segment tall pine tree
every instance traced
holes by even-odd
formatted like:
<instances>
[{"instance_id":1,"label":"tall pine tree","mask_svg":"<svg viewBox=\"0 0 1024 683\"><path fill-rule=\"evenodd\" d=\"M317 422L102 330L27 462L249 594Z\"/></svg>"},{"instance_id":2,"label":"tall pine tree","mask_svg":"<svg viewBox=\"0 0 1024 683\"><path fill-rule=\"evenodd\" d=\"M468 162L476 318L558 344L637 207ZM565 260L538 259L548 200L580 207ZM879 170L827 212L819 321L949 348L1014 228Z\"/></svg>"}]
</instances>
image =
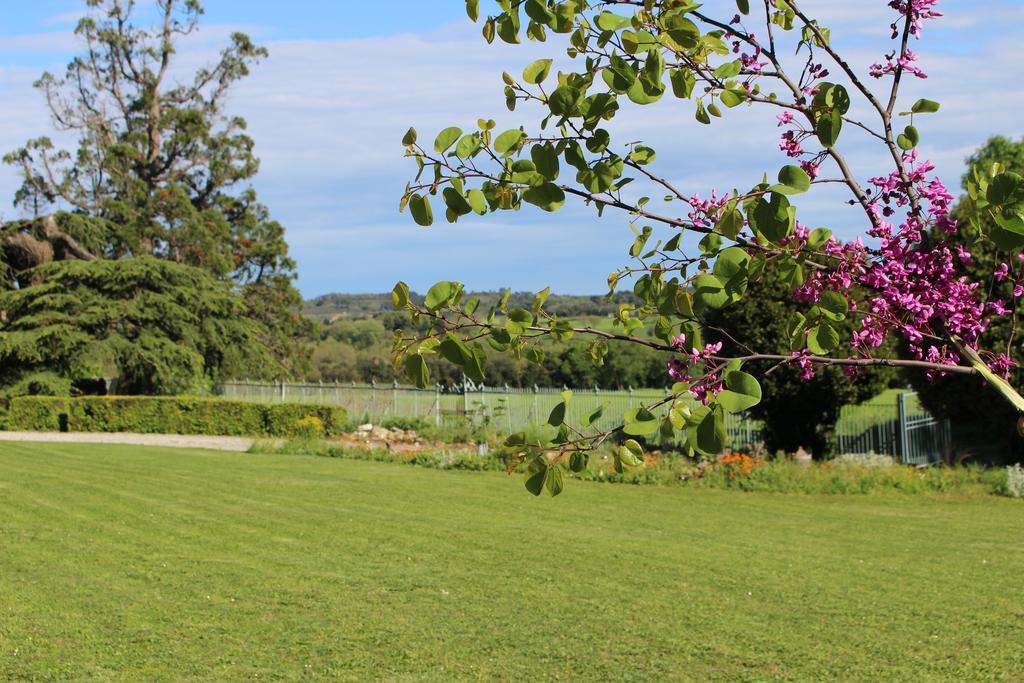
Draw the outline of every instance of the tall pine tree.
<instances>
[{"instance_id":1,"label":"tall pine tree","mask_svg":"<svg viewBox=\"0 0 1024 683\"><path fill-rule=\"evenodd\" d=\"M212 64L186 75L176 63L180 41L197 30L203 10L198 0L153 0L151 7L139 9L133 0L86 0L91 12L74 31L83 44L82 53L71 61L63 79L46 72L35 84L47 101L56 130L77 136L77 150L60 150L49 137L36 138L3 159L19 169L24 180L14 200L28 218L0 227L0 286L28 297L24 290L41 286L61 272L59 264L80 261L98 273L118 273L103 262L155 257L226 283L241 303L234 313L258 322L258 333L246 339L269 349L279 362L268 367L276 374L287 374L307 360L300 340L307 323L295 312L302 300L293 285L295 262L288 256L283 227L270 217L249 183L260 167L243 119L225 113L226 95L267 52L237 32ZM13 308L0 300L0 329L13 323ZM153 25L140 28L135 18L141 12L155 17ZM207 358L210 377L223 373L215 358ZM171 279L183 286L205 281L198 277ZM262 349L254 348L241 356L260 357ZM140 389L161 384L138 382Z\"/></svg>"}]
</instances>

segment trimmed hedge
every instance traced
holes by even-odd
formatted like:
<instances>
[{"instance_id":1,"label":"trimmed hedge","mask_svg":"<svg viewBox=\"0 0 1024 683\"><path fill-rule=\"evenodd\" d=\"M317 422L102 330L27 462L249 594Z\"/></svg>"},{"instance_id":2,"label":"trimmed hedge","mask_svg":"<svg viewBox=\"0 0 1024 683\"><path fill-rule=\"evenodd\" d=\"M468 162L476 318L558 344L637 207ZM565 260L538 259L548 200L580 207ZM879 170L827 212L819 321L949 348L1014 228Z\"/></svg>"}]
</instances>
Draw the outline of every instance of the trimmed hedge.
<instances>
[{"instance_id":1,"label":"trimmed hedge","mask_svg":"<svg viewBox=\"0 0 1024 683\"><path fill-rule=\"evenodd\" d=\"M12 399L7 419L9 428L33 431L116 432L289 437L303 432L299 421L311 417L319 419L327 436L342 432L348 423L345 409L335 406L304 404L267 404L212 398L131 396L95 396L71 398L27 396Z\"/></svg>"}]
</instances>

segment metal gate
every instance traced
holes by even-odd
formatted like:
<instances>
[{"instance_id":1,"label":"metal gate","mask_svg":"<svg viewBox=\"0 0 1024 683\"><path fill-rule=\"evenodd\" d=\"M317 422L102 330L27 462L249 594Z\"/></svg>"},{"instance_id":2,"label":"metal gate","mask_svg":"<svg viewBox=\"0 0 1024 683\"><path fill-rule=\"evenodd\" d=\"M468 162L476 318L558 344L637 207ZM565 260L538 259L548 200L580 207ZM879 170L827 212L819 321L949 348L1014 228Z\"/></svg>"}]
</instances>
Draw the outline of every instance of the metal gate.
<instances>
[{"instance_id":1,"label":"metal gate","mask_svg":"<svg viewBox=\"0 0 1024 683\"><path fill-rule=\"evenodd\" d=\"M900 460L905 464L923 465L942 461L950 452L952 443L950 423L948 419L939 420L923 410L918 401L916 393L909 392L900 394L898 398L899 449Z\"/></svg>"},{"instance_id":2,"label":"metal gate","mask_svg":"<svg viewBox=\"0 0 1024 683\"><path fill-rule=\"evenodd\" d=\"M921 465L943 461L950 455L952 444L950 420L935 418L922 406L915 392L901 391L896 395L891 403L874 401L859 405L843 407L836 428L839 454L877 453L891 456L904 464Z\"/></svg>"}]
</instances>

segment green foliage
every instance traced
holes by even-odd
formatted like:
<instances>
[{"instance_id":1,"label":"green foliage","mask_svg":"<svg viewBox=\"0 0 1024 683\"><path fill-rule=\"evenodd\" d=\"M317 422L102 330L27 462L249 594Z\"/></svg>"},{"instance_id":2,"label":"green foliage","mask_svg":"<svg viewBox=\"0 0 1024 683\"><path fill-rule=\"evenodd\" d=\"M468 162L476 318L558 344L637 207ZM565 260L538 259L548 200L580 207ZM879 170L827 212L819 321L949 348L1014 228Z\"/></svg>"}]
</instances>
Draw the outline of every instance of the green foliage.
<instances>
[{"instance_id":1,"label":"green foliage","mask_svg":"<svg viewBox=\"0 0 1024 683\"><path fill-rule=\"evenodd\" d=\"M314 419L322 435L339 434L347 426L347 415L341 407L304 404L265 404L209 398L128 396L60 398L37 396L12 398L7 418L10 428L32 431L111 432L289 437L308 436Z\"/></svg>"},{"instance_id":2,"label":"green foliage","mask_svg":"<svg viewBox=\"0 0 1024 683\"><path fill-rule=\"evenodd\" d=\"M896 372L890 369L875 369L852 378L837 367L817 368L813 380L804 381L800 367L785 365L776 368L770 373L759 373L762 395L760 402L750 407L751 416L765 421L768 450L794 452L801 446L820 457L829 452L835 424L842 405L858 403L875 395L896 379ZM779 270L766 269L760 280L750 283L745 297L729 307L714 311L708 318L710 325L722 329L728 336L721 336L724 352L741 354L745 348L754 348L763 353L789 355L793 348L803 347L803 331L798 327L797 340L793 341L792 320L804 307L794 301L790 284ZM830 321L812 329L811 350L824 337L826 328L831 335L848 337L857 322L844 316L842 320ZM846 307L844 302L823 300L820 307L838 311Z\"/></svg>"},{"instance_id":3,"label":"green foliage","mask_svg":"<svg viewBox=\"0 0 1024 683\"><path fill-rule=\"evenodd\" d=\"M626 219L634 236L627 252L632 262L607 276L610 293L630 282L638 303L614 311L612 331L587 327L545 310L542 291L532 308L510 306L506 296L488 309L463 296L463 284L444 280L434 285L422 306L403 290L393 298L397 309L410 312L418 333L395 335L394 358L420 386L433 381L431 357L441 355L473 378L489 376L490 349L541 365L554 345L575 336L589 339L589 361L600 368L616 344L638 345L664 354L675 386L660 404L624 414L621 425L609 431L584 430L551 416L550 432L528 439L513 435L509 444L529 466L527 486L534 493L562 489L549 455L585 452L616 434L685 436L689 452L713 455L724 446L724 414L753 409L770 416L775 444L792 450L803 444L824 455L840 405L871 395L891 377L892 346L859 362L884 368L870 380L848 381L837 367L859 319L871 294L851 298L833 291L796 311L791 293L807 283L813 292L862 272L834 247L828 228L796 235L798 212L793 198L810 191L820 170L825 173L816 183L843 183L874 225L879 201L892 203L892 197L866 193L854 178L840 145L847 121L873 134L891 153L896 177L903 178L911 212L918 212L918 191L899 148L911 150L921 141L912 116L938 112L939 103L921 98L910 109L911 122L897 136L891 114L899 98L899 77L888 95L873 94L831 47L831 31L786 0L765 4L766 37L710 7L686 0L602 3L495 0L482 28L486 40L546 42L551 33L564 34L569 62L546 87L539 85L550 64L542 59L525 67L521 81L507 71L502 74L506 104L513 112L520 103L536 105L541 112L534 124L491 135L497 123L481 117L470 159L446 152L462 132L456 127L443 130L433 151L405 135L404 152L417 168L399 203L422 225L422 202L441 193L449 222L533 205L545 211L559 210L570 197L594 209L599 217L610 209ZM713 201L699 201L652 168L658 155L641 141L615 139L608 124L625 106L657 103L667 90L666 75L676 98L693 100L696 122L710 126L740 104L784 112L781 123L799 122L784 133L782 149L804 161L783 166L752 187L714 193ZM994 225L982 235L1003 249L1024 249L1024 177L995 173L975 194L976 208L988 211ZM808 74L825 75L813 54L822 48L850 85L815 80L813 90L803 86ZM978 373L1024 411L1024 398L990 372L982 360L971 360ZM867 249L863 254L866 282L895 255ZM867 123L847 119L855 97L880 119ZM753 49L772 68L764 72L735 57L739 49ZM911 314L901 309L898 315L875 316L894 331L915 332L900 316ZM799 78L779 56L791 48L807 62ZM773 363L764 391L746 362ZM934 314L927 334L943 340L943 327L956 325ZM708 405L675 416L692 394ZM801 380L802 366L825 366L819 378ZM774 305L766 306L755 293L765 281ZM662 197L667 206L655 209L648 195ZM476 1L466 9L475 21L481 9ZM669 419L655 418L655 408L668 407ZM907 22L902 29L905 45L915 25ZM750 4L742 1L736 8L745 15ZM720 325L732 316L743 324ZM728 342L724 350L706 340Z\"/></svg>"},{"instance_id":4,"label":"green foliage","mask_svg":"<svg viewBox=\"0 0 1024 683\"><path fill-rule=\"evenodd\" d=\"M101 377L115 377L121 393L178 393L203 389L216 381L233 375L256 376L272 373L272 361L261 345L263 326L247 317L243 305L230 288L201 269L148 256L121 260L57 261L33 270L37 285L0 292L0 309L6 313L0 321L0 385L8 395L70 392L71 381Z\"/></svg>"},{"instance_id":5,"label":"green foliage","mask_svg":"<svg viewBox=\"0 0 1024 683\"><path fill-rule=\"evenodd\" d=\"M922 404L933 414L951 419L957 452L963 456L995 463L1024 460L1024 445L1017 432L1018 412L1006 402L992 400L991 390L972 377L944 376L931 381L922 376L910 375L909 379L919 394ZM963 178L964 191L953 215L960 219L961 231L952 235L943 234L936 237L964 246L971 254L971 263L959 266L971 280L987 282L990 300L1014 301L1012 277L997 282L991 275L999 263L1012 263L1013 255L996 243L981 239L982 233L997 228L991 219L977 219L974 209L979 192L977 175L971 170ZM967 160L968 167L987 177L995 164L1012 180L1010 174L1024 175L1024 139L1018 140L997 136L990 139ZM978 341L982 348L998 349L1017 359L1024 354L1024 344L1012 316L992 316L989 326ZM994 183L987 188L995 200L1005 201L1013 198L1012 183ZM1011 374L1010 383L1014 386L1024 386L1024 372L1019 367Z\"/></svg>"},{"instance_id":6,"label":"green foliage","mask_svg":"<svg viewBox=\"0 0 1024 683\"><path fill-rule=\"evenodd\" d=\"M118 0L89 0L90 12L75 29L83 51L71 61L63 78L46 72L37 82L59 129L77 139L77 151L60 150L49 137L36 139L3 157L23 178L14 203L35 219L0 225L0 287L42 301L48 293L28 294L37 287L50 288L59 263L70 261L105 262L94 266L116 280L134 280L138 260L158 259L183 269L189 266L224 284L225 295L237 300L235 315L254 322L238 355L254 355L257 345L266 348L277 362L263 364L275 377L307 372L307 353L299 340L310 333L309 323L296 313L302 301L293 285L296 270L284 239L284 229L258 201L250 183L260 167L243 119L226 114L226 103L234 87L267 52L236 32L214 62L189 73L179 66L181 39L197 30L202 7L199 1L151 2L146 9ZM196 356L192 347L180 351L162 341L166 330L143 326L137 333L140 358L119 366L132 374L123 391L182 391L191 388L197 377L218 375L223 369L219 359ZM95 358L94 345L105 343L83 327L74 330L63 360L77 369L112 363L110 357ZM196 298L201 310L211 288L204 281L195 289L180 281L172 297L180 302ZM51 337L49 320L39 315L38 337ZM18 391L5 364L7 392ZM170 367L186 369L179 381L172 380ZM122 301L97 302L105 310L116 309ZM138 20L155 19L153 27L139 27ZM32 319L22 318L23 329L31 332ZM73 213L44 214L68 206ZM215 315L210 327L227 325Z\"/></svg>"}]
</instances>

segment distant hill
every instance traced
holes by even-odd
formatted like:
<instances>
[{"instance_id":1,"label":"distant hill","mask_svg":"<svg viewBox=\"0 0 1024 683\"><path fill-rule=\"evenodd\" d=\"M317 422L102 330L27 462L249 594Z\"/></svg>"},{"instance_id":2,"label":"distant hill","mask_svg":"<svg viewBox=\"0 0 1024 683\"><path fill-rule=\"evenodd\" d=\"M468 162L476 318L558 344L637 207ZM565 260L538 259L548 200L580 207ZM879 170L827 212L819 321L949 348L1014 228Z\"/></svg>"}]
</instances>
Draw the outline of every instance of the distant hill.
<instances>
[{"instance_id":1,"label":"distant hill","mask_svg":"<svg viewBox=\"0 0 1024 683\"><path fill-rule=\"evenodd\" d=\"M305 302L304 313L311 318L326 322L342 319L363 319L394 310L390 293L374 294L354 294L334 293L316 297ZM638 303L635 296L628 292L616 293L613 300L609 301L606 295L567 295L551 294L544 308L559 317L603 317L613 312L619 303ZM481 308L485 309L497 302L503 292L468 292L465 298L479 297L481 301ZM536 294L529 292L516 292L510 296L510 305L529 308ZM420 304L423 300L423 294L411 293L411 298Z\"/></svg>"}]
</instances>

